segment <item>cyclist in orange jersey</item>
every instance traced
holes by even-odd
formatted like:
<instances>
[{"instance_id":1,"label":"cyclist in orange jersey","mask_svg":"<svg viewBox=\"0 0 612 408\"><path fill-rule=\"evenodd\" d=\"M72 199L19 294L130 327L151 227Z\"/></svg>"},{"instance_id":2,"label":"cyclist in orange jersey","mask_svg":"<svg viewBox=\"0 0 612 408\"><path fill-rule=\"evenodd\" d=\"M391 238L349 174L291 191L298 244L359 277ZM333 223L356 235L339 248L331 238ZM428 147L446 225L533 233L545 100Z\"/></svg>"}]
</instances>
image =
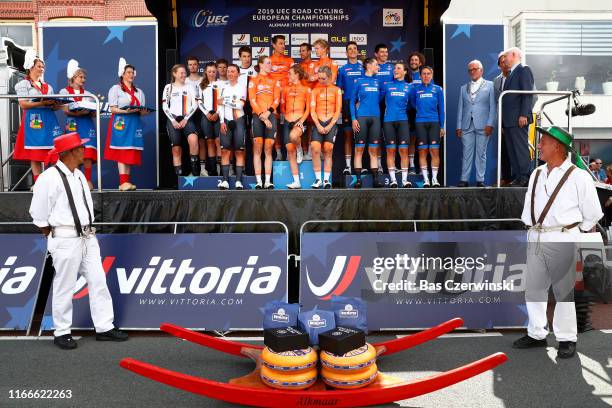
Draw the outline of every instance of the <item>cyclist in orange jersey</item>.
<instances>
[{"instance_id":1,"label":"cyclist in orange jersey","mask_svg":"<svg viewBox=\"0 0 612 408\"><path fill-rule=\"evenodd\" d=\"M248 96L253 112L253 121L252 125L253 137L253 162L257 180L256 189L264 188L273 190L274 186L271 182L272 164L272 151L277 125L277 119L274 113L280 102L280 89L279 82L270 77L271 67L271 62L270 57L264 56L260 56L258 60L257 69L258 75L249 81L248 90ZM262 148L265 152L265 185L262 185L261 170L261 160Z\"/></svg>"},{"instance_id":2,"label":"cyclist in orange jersey","mask_svg":"<svg viewBox=\"0 0 612 408\"><path fill-rule=\"evenodd\" d=\"M332 60L329 56L329 45L327 41L323 39L319 39L314 42L314 49L316 54L319 59L315 63L315 75L321 67L326 66L330 68L332 77L330 83L335 85L338 73L338 66L336 62Z\"/></svg>"},{"instance_id":3,"label":"cyclist in orange jersey","mask_svg":"<svg viewBox=\"0 0 612 408\"><path fill-rule=\"evenodd\" d=\"M288 83L288 73L289 69L294 63L293 59L285 55L285 35L276 35L272 37L272 43L273 53L271 57L271 71L270 76L274 79L280 82L281 87L285 87ZM276 152L276 160L278 161L282 160L282 153L281 151L282 139L279 133L277 133L274 145Z\"/></svg>"},{"instance_id":4,"label":"cyclist in orange jersey","mask_svg":"<svg viewBox=\"0 0 612 408\"><path fill-rule=\"evenodd\" d=\"M312 90L311 107L311 116L315 126L312 133L311 151L312 153L313 169L315 173L316 180L311 187L317 189L322 186L326 189L332 188L329 180L332 168L332 158L333 146L337 132L337 122L340 116L342 105L342 93L339 88L331 84L332 71L328 66L324 66L318 69L318 78L319 84L316 88ZM324 160L324 174L322 183L320 177L321 169L321 157L320 159L321 148L323 148Z\"/></svg>"},{"instance_id":5,"label":"cyclist in orange jersey","mask_svg":"<svg viewBox=\"0 0 612 408\"><path fill-rule=\"evenodd\" d=\"M308 43L301 43L299 51L301 60L300 65L306 74L306 78L302 80L302 84L313 89L317 82L316 74L315 69L316 65L316 61L312 60L311 56L312 54L312 46Z\"/></svg>"},{"instance_id":6,"label":"cyclist in orange jersey","mask_svg":"<svg viewBox=\"0 0 612 408\"><path fill-rule=\"evenodd\" d=\"M296 64L289 71L289 83L287 87L283 88L281 95L281 112L284 117L284 122L282 126L282 133L294 181L286 186L290 189L297 189L301 188L298 164L302 162L301 145L301 137L305 129L305 122L310 113L311 91L309 87L303 85L301 81L306 78L306 74L300 66Z\"/></svg>"}]
</instances>

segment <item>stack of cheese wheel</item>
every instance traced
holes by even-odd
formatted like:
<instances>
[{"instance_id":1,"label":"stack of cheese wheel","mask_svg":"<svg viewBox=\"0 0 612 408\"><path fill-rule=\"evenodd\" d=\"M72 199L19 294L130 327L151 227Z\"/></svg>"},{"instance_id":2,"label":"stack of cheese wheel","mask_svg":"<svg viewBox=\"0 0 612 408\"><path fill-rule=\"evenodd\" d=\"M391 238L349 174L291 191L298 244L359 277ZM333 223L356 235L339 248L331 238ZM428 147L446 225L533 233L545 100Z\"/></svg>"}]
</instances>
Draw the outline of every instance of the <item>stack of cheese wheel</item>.
<instances>
[{"instance_id":1,"label":"stack of cheese wheel","mask_svg":"<svg viewBox=\"0 0 612 408\"><path fill-rule=\"evenodd\" d=\"M272 350L268 347L264 347L261 355L262 363L260 375L263 382L270 387L285 390L300 390L305 389L314 384L317 378L317 363L318 359L317 352L310 347L300 350L296 350L277 353Z\"/></svg>"},{"instance_id":2,"label":"stack of cheese wheel","mask_svg":"<svg viewBox=\"0 0 612 408\"><path fill-rule=\"evenodd\" d=\"M326 351L321 351L320 357L321 361L321 377L326 384L334 388L343 389L351 389L365 387L374 381L378 374L376 362L376 350L371 344L367 343L365 345L357 349L351 351L343 355L336 355Z\"/></svg>"}]
</instances>

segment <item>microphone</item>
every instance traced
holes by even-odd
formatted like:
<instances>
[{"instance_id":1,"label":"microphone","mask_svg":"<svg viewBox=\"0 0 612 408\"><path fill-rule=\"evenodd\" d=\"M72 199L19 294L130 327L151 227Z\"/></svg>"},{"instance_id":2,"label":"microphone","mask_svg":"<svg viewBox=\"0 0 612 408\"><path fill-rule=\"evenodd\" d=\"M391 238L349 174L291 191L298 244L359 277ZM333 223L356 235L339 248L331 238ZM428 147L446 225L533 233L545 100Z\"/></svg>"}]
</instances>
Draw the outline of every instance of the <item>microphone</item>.
<instances>
[{"instance_id":1,"label":"microphone","mask_svg":"<svg viewBox=\"0 0 612 408\"><path fill-rule=\"evenodd\" d=\"M585 116L593 114L596 110L595 105L589 103L587 104L581 104L577 98L580 94L580 90L573 90L574 98L574 107L571 108L571 117L580 116ZM565 114L569 116L569 109L566 109Z\"/></svg>"}]
</instances>

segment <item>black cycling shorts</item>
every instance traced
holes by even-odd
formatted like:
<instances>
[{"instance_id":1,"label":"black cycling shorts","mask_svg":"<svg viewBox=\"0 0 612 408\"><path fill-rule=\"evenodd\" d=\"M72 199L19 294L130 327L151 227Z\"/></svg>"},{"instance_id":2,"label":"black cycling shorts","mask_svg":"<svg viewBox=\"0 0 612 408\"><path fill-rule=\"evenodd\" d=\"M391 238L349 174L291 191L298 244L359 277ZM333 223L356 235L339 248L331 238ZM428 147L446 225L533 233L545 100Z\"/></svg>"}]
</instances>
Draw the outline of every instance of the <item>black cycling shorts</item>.
<instances>
[{"instance_id":1,"label":"black cycling shorts","mask_svg":"<svg viewBox=\"0 0 612 408\"><path fill-rule=\"evenodd\" d=\"M274 139L277 128L277 119L274 114L270 114L268 118L272 124L272 128L270 129L267 128L264 123L259 117L254 115L253 118L252 123L253 137L256 138L258 137L266 139Z\"/></svg>"},{"instance_id":2,"label":"black cycling shorts","mask_svg":"<svg viewBox=\"0 0 612 408\"><path fill-rule=\"evenodd\" d=\"M245 115L239 118L234 120L225 120L227 128L227 132L224 134L220 131L220 143L222 149L239 151L243 151L245 148L246 126L246 120Z\"/></svg>"},{"instance_id":3,"label":"black cycling shorts","mask_svg":"<svg viewBox=\"0 0 612 408\"><path fill-rule=\"evenodd\" d=\"M326 134L320 134L316 126L313 126L312 134L311 138L311 142L318 142L322 144L326 142L334 144L338 128L337 124L334 124L331 130ZM328 126L332 119L325 121L321 121L320 124L324 127Z\"/></svg>"},{"instance_id":4,"label":"black cycling shorts","mask_svg":"<svg viewBox=\"0 0 612 408\"><path fill-rule=\"evenodd\" d=\"M360 128L359 132L355 134L355 147L364 147L367 145L365 144L378 146L380 142L381 124L379 117L371 116L365 117L358 117L357 119L359 123Z\"/></svg>"},{"instance_id":5,"label":"black cycling shorts","mask_svg":"<svg viewBox=\"0 0 612 408\"><path fill-rule=\"evenodd\" d=\"M384 130L384 134L385 144L386 148L408 148L409 144L410 138L409 124L407 120L397 121L384 122L383 126Z\"/></svg>"},{"instance_id":6,"label":"black cycling shorts","mask_svg":"<svg viewBox=\"0 0 612 408\"><path fill-rule=\"evenodd\" d=\"M172 126L172 122L168 119L166 125L169 138L172 146L182 146L182 138L187 138L188 135L193 134L197 134L197 129L191 118L187 122L184 128L180 129L176 129Z\"/></svg>"}]
</instances>

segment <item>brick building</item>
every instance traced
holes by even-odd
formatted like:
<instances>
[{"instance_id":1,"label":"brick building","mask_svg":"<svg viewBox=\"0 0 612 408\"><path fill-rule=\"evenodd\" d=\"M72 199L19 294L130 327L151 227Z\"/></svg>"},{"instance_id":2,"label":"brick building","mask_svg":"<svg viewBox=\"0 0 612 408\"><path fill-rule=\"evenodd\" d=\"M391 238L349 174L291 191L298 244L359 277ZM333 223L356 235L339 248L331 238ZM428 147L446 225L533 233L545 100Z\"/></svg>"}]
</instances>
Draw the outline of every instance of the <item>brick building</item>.
<instances>
[{"instance_id":1,"label":"brick building","mask_svg":"<svg viewBox=\"0 0 612 408\"><path fill-rule=\"evenodd\" d=\"M82 21L86 20L97 21L152 20L155 19L147 8L144 0L48 0L14 1L0 0L0 36L7 36L13 38L21 45L37 47L37 41L36 34L39 22L67 20Z\"/></svg>"}]
</instances>

